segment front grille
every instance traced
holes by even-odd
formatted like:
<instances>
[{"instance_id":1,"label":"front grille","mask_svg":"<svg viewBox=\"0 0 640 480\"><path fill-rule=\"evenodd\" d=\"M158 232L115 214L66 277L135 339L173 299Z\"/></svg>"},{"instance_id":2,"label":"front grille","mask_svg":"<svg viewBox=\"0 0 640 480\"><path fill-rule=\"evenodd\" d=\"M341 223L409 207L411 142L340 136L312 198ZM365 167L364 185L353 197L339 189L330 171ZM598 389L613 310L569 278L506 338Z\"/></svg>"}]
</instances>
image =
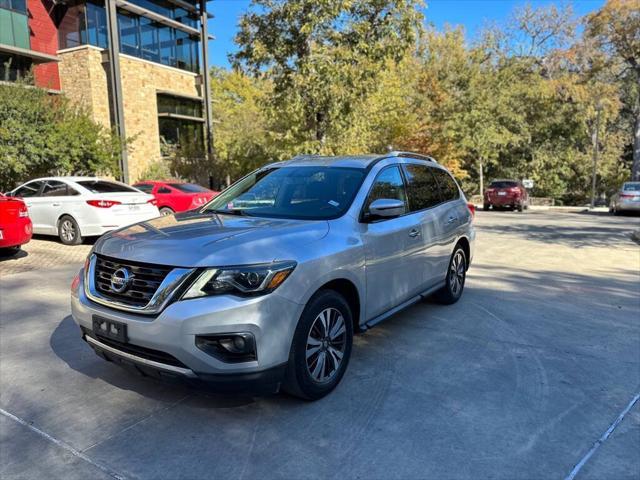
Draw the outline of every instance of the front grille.
<instances>
[{"instance_id":1,"label":"front grille","mask_svg":"<svg viewBox=\"0 0 640 480\"><path fill-rule=\"evenodd\" d=\"M176 358L168 353L128 343L123 343L112 339L108 339L102 336L98 336L92 331L84 327L81 327L82 332L86 335L91 337L111 347L124 352L149 360L165 364L183 368L188 368L186 365Z\"/></svg>"},{"instance_id":2,"label":"front grille","mask_svg":"<svg viewBox=\"0 0 640 480\"><path fill-rule=\"evenodd\" d=\"M147 305L162 282L172 269L171 267L153 265L114 259L107 257L96 255L95 272L95 289L103 297L123 303L130 306L139 307L143 307ZM111 279L114 272L123 267L127 268L132 275L132 279L128 287L124 291L119 293L113 290L111 283Z\"/></svg>"}]
</instances>

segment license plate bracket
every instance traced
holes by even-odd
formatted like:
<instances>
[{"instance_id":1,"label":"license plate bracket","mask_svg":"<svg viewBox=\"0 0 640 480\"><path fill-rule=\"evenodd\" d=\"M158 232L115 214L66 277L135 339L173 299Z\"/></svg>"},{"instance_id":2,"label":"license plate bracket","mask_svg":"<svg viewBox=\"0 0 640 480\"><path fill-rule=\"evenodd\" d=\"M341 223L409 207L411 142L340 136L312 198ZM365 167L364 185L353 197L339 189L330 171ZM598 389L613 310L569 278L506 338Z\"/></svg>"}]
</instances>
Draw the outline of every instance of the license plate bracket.
<instances>
[{"instance_id":1,"label":"license plate bracket","mask_svg":"<svg viewBox=\"0 0 640 480\"><path fill-rule=\"evenodd\" d=\"M124 343L128 343L127 330L127 325L123 323L104 318L96 315L92 316L92 323L93 331L96 336Z\"/></svg>"}]
</instances>

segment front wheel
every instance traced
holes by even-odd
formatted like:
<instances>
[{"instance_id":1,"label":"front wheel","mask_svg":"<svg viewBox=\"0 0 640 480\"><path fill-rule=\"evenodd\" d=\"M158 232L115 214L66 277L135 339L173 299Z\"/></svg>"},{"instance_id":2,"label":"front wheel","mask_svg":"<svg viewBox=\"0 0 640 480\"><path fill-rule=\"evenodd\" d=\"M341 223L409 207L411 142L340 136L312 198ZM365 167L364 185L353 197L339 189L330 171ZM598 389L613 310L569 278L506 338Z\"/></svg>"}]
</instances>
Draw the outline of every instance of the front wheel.
<instances>
[{"instance_id":1,"label":"front wheel","mask_svg":"<svg viewBox=\"0 0 640 480\"><path fill-rule=\"evenodd\" d=\"M447 274L445 286L435 293L435 300L442 304L449 305L457 302L460 298L463 292L466 278L467 262L466 256L464 250L459 246L457 246L450 260L449 267Z\"/></svg>"},{"instance_id":2,"label":"front wheel","mask_svg":"<svg viewBox=\"0 0 640 480\"><path fill-rule=\"evenodd\" d=\"M488 211L490 208L490 204L486 203L484 204L483 205L483 209L484 211Z\"/></svg>"},{"instance_id":3,"label":"front wheel","mask_svg":"<svg viewBox=\"0 0 640 480\"><path fill-rule=\"evenodd\" d=\"M62 243L66 245L77 245L82 243L82 239L79 227L76 221L71 216L65 215L59 220L58 225L58 235Z\"/></svg>"},{"instance_id":4,"label":"front wheel","mask_svg":"<svg viewBox=\"0 0 640 480\"><path fill-rule=\"evenodd\" d=\"M170 215L174 213L174 210L169 207L161 207L159 210L161 216L166 216Z\"/></svg>"},{"instance_id":5,"label":"front wheel","mask_svg":"<svg viewBox=\"0 0 640 480\"><path fill-rule=\"evenodd\" d=\"M282 388L288 393L307 400L317 400L328 394L337 386L345 372L350 358L353 339L352 314L349 306L343 296L332 290L322 290L313 296L305 308L297 325L292 344L285 382Z\"/></svg>"}]
</instances>

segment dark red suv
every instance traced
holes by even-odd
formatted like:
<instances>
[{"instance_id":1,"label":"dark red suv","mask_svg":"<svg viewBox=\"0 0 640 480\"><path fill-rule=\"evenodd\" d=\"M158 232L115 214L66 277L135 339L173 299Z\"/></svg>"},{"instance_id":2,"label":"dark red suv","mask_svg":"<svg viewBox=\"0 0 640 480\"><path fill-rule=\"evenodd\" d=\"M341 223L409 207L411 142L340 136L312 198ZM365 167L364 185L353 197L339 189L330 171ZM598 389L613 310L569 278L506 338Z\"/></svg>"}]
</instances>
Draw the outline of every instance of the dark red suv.
<instances>
[{"instance_id":1,"label":"dark red suv","mask_svg":"<svg viewBox=\"0 0 640 480\"><path fill-rule=\"evenodd\" d=\"M529 198L528 193L522 183L516 180L494 180L484 192L483 207L485 211L489 210L491 207L496 208L505 208L516 209L521 212L529 207Z\"/></svg>"}]
</instances>

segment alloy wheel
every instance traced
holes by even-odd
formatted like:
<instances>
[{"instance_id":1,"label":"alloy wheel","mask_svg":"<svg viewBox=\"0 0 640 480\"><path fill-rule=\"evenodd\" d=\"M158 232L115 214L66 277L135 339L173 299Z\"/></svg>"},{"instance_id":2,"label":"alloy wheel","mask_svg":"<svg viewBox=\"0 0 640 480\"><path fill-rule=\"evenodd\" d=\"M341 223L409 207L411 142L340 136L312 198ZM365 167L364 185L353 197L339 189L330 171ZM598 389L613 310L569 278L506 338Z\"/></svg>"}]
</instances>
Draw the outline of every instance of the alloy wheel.
<instances>
[{"instance_id":1,"label":"alloy wheel","mask_svg":"<svg viewBox=\"0 0 640 480\"><path fill-rule=\"evenodd\" d=\"M346 346L346 327L344 317L340 311L334 308L326 308L317 315L313 322L307 338L306 351L306 362L308 371L315 382L324 383L332 379L339 369L342 362Z\"/></svg>"},{"instance_id":2,"label":"alloy wheel","mask_svg":"<svg viewBox=\"0 0 640 480\"><path fill-rule=\"evenodd\" d=\"M73 224L70 220L64 220L61 225L61 235L64 240L68 242L72 242L75 238L76 234L76 230Z\"/></svg>"},{"instance_id":3,"label":"alloy wheel","mask_svg":"<svg viewBox=\"0 0 640 480\"><path fill-rule=\"evenodd\" d=\"M452 260L450 268L449 277L449 281L452 295L456 296L460 293L463 287L465 278L465 262L464 255L460 249L455 254Z\"/></svg>"}]
</instances>

